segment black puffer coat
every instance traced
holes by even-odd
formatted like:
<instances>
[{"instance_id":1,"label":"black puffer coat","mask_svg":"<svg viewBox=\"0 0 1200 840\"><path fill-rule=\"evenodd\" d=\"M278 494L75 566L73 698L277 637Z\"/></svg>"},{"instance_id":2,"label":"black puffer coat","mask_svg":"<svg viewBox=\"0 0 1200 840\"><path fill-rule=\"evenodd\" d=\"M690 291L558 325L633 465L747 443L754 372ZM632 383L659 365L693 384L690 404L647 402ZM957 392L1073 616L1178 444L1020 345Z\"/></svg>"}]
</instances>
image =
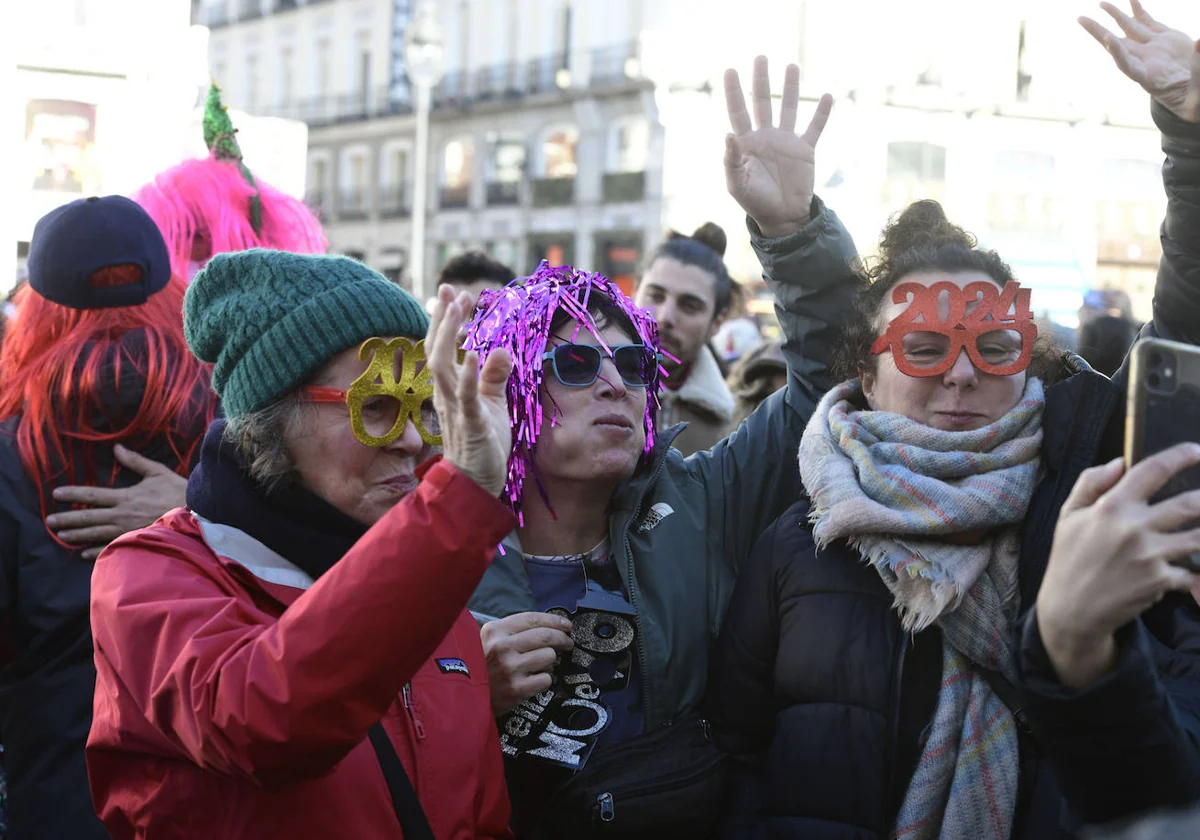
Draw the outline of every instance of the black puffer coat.
<instances>
[{"instance_id":1,"label":"black puffer coat","mask_svg":"<svg viewBox=\"0 0 1200 840\"><path fill-rule=\"evenodd\" d=\"M95 814L89 790L83 749L91 724L95 673L89 618L91 562L52 539L43 521L37 486L22 466L15 439L16 419L0 424L0 740L8 786L8 836L22 840L104 838L108 836ZM128 359L146 358L145 342L139 333L127 333L120 346L126 360L118 383L114 374L115 357L101 369L96 381L109 384L99 396L100 410L95 426L124 424L142 402L146 379ZM196 382L194 417L179 418L180 437L200 441L205 429L203 409L213 399L206 379ZM147 457L176 469L178 461L164 437L126 444ZM97 474L107 476L114 472L112 447L96 446ZM127 487L141 480L138 474L118 468L114 487ZM58 509L50 502L47 513Z\"/></svg>"},{"instance_id":2,"label":"black puffer coat","mask_svg":"<svg viewBox=\"0 0 1200 840\"><path fill-rule=\"evenodd\" d=\"M919 736L931 718L941 681L941 637L935 628L911 638L901 630L890 594L873 569L842 541L818 551L804 523L809 505L803 501L788 511L763 537L738 582L710 672L710 704L718 743L738 758L727 836L743 838L887 838L919 757ZM1151 808L1184 805L1200 797L1200 611L1189 596L1171 596L1118 633L1119 659L1117 670L1080 691L1059 685L1040 640L1035 609L1029 609L1016 626L1020 697L1034 736L1021 738L1021 777L1014 838L1071 838L1083 824L1105 822ZM1111 382L1072 356L1068 378L1049 387L1044 418L1043 473L1023 529L1019 577L1022 605L1033 606L1044 574L1059 511L1082 470L1121 454L1124 372ZM1156 291L1155 319L1145 333L1200 344L1200 126L1186 125L1155 105L1168 159L1163 172L1170 202L1163 232L1164 255Z\"/></svg>"}]
</instances>

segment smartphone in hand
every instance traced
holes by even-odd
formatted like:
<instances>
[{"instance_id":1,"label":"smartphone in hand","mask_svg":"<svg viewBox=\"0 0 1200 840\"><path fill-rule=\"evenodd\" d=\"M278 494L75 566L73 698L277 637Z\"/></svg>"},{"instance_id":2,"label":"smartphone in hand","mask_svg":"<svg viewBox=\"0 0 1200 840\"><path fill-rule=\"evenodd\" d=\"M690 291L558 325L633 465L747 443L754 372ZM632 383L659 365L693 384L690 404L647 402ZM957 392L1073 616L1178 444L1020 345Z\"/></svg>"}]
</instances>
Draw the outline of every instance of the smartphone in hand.
<instances>
[{"instance_id":1,"label":"smartphone in hand","mask_svg":"<svg viewBox=\"0 0 1200 840\"><path fill-rule=\"evenodd\" d=\"M1147 457L1180 443L1200 441L1200 347L1149 337L1136 343L1131 351L1127 396L1125 451L1126 466L1130 467ZM1200 465L1179 473L1150 501L1157 502L1190 490L1200 489ZM1200 572L1200 553L1174 562L1194 572Z\"/></svg>"}]
</instances>

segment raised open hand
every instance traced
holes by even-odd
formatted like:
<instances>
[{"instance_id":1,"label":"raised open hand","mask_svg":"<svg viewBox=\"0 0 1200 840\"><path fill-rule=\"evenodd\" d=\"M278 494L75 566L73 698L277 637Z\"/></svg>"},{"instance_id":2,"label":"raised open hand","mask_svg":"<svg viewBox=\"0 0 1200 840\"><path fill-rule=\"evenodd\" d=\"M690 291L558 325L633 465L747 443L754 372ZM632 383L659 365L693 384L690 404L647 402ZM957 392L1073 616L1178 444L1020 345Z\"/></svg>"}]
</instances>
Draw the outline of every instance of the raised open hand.
<instances>
[{"instance_id":1,"label":"raised open hand","mask_svg":"<svg viewBox=\"0 0 1200 840\"><path fill-rule=\"evenodd\" d=\"M1130 0L1134 17L1130 17L1108 2L1099 4L1116 22L1127 37L1120 38L1092 19L1080 16L1079 23L1109 51L1118 67L1130 78L1139 84L1165 107L1185 121L1200 123L1200 44L1181 31L1170 28L1151 17L1138 0Z\"/></svg>"},{"instance_id":2,"label":"raised open hand","mask_svg":"<svg viewBox=\"0 0 1200 840\"><path fill-rule=\"evenodd\" d=\"M755 59L752 91L757 129L753 129L738 74L733 68L726 71L724 79L727 105L732 131L726 138L725 168L727 188L730 194L759 226L765 236L773 238L791 233L807 223L814 193L815 175L815 148L828 119L833 101L829 94L822 97L804 135L795 134L799 95L799 67L788 65L785 76L779 125L774 127L767 59L761 55Z\"/></svg>"},{"instance_id":3,"label":"raised open hand","mask_svg":"<svg viewBox=\"0 0 1200 840\"><path fill-rule=\"evenodd\" d=\"M499 495L506 481L508 460L512 444L505 386L511 369L511 358L506 350L496 350L489 355L481 370L477 352L467 352L462 362L457 361L457 335L468 319L474 302L466 291L456 296L451 285L441 285L426 338L426 354L434 381L434 403L442 430L444 458L490 493Z\"/></svg>"}]
</instances>

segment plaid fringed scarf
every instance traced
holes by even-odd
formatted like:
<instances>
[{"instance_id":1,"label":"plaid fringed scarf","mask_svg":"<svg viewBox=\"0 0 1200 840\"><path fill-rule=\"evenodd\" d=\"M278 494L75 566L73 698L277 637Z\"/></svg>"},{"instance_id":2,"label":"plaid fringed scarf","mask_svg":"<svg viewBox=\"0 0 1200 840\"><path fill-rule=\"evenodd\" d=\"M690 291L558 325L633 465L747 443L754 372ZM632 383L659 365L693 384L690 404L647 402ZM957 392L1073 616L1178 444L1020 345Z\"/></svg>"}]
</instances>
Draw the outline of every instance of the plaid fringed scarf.
<instances>
[{"instance_id":1,"label":"plaid fringed scarf","mask_svg":"<svg viewBox=\"0 0 1200 840\"><path fill-rule=\"evenodd\" d=\"M801 476L812 502L810 517L818 546L845 538L877 571L892 593L905 631L917 632L937 622L945 640L941 692L919 763L897 817L895 836L903 840L968 837L980 840L1008 840L1018 789L1019 756L1016 729L1010 712L981 675L977 666L1016 678L1007 630L1018 609L1019 526L1026 514L1039 473L1044 395L1040 380L1029 379L1021 402L997 422L976 431L946 432L923 425L898 414L856 409L865 403L858 380L845 383L824 396L803 436L799 454Z\"/></svg>"}]
</instances>

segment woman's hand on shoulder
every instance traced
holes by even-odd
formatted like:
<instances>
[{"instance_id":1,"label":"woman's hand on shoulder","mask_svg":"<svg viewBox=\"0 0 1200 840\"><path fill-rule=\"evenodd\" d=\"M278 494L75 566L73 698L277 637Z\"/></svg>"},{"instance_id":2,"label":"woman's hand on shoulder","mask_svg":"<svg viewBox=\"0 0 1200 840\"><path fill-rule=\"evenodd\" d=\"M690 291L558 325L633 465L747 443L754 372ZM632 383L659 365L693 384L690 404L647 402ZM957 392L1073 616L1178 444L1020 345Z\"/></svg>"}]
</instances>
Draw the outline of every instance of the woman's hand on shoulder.
<instances>
[{"instance_id":1,"label":"woman's hand on shoulder","mask_svg":"<svg viewBox=\"0 0 1200 840\"><path fill-rule=\"evenodd\" d=\"M443 458L493 495L499 495L506 481L508 460L512 445L506 386L511 367L511 359L506 349L493 350L480 370L478 354L473 351L466 353L462 361L458 361L457 337L473 309L474 302L468 293L455 294L452 286L444 285L439 289L426 340L426 355L434 383L433 401L443 433Z\"/></svg>"},{"instance_id":2,"label":"woman's hand on shoulder","mask_svg":"<svg viewBox=\"0 0 1200 840\"><path fill-rule=\"evenodd\" d=\"M1181 471L1200 464L1200 444L1181 444L1144 460L1127 471L1120 460L1084 471L1061 509L1055 531L1048 566L1037 599L1038 624L1044 646L1062 683L1076 687L1087 685L1114 668L1116 658L1115 632L1174 591L1187 591L1196 585L1197 576L1175 563L1200 550L1200 490L1186 492L1153 504L1149 500Z\"/></svg>"},{"instance_id":3,"label":"woman's hand on shoulder","mask_svg":"<svg viewBox=\"0 0 1200 840\"><path fill-rule=\"evenodd\" d=\"M774 126L767 58L760 56L755 60L752 91L756 130L752 125L737 71L729 68L724 75L725 94L732 131L726 138L725 167L727 190L769 239L783 236L802 228L809 220L815 185L815 148L830 115L833 99L827 94L821 97L804 136L795 134L799 97L799 67L789 64L785 73L779 124Z\"/></svg>"},{"instance_id":4,"label":"woman's hand on shoulder","mask_svg":"<svg viewBox=\"0 0 1200 840\"><path fill-rule=\"evenodd\" d=\"M1200 124L1200 44L1183 32L1169 27L1152 18L1138 0L1130 0L1133 17L1127 15L1115 6L1107 2L1099 4L1115 21L1126 37L1119 37L1092 19L1082 16L1078 21L1112 56L1119 69L1182 120Z\"/></svg>"}]
</instances>

